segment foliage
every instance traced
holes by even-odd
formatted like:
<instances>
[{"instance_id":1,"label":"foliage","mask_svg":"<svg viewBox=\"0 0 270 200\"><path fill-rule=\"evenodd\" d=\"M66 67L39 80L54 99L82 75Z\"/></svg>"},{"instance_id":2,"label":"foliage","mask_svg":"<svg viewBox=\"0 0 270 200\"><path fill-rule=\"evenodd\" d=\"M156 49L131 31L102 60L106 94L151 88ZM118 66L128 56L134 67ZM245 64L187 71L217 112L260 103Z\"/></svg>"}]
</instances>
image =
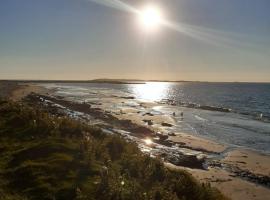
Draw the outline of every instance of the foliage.
<instances>
[{"instance_id":1,"label":"foliage","mask_svg":"<svg viewBox=\"0 0 270 200\"><path fill-rule=\"evenodd\" d=\"M29 107L23 104L0 100L0 199L39 199L50 200L54 199L61 200L75 199L79 200L98 199L103 200L107 199L116 200L150 199L157 200L165 199L170 200L181 199L185 200L204 199L226 199L218 191L207 185L202 185L195 181L191 175L183 171L176 171L165 168L162 162L141 153L135 144L128 142L116 135L106 135L99 129L65 117L56 117L38 109Z\"/></svg>"}]
</instances>

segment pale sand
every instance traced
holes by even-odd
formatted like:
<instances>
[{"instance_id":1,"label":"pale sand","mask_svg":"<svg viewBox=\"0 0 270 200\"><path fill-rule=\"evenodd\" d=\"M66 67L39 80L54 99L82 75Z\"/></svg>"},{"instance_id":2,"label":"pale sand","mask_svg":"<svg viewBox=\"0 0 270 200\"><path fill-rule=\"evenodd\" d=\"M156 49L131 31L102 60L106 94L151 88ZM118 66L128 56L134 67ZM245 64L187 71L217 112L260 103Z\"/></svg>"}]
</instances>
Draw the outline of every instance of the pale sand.
<instances>
[{"instance_id":1,"label":"pale sand","mask_svg":"<svg viewBox=\"0 0 270 200\"><path fill-rule=\"evenodd\" d=\"M182 169L187 171L191 174L198 180L203 183L208 183L212 186L217 188L218 189L225 195L233 200L268 200L270 195L270 190L264 187L255 184L236 177L233 177L232 174L226 171L221 169L211 168L207 171L203 170L186 168L182 167L178 167L168 163L165 164L170 168L177 169Z\"/></svg>"},{"instance_id":2,"label":"pale sand","mask_svg":"<svg viewBox=\"0 0 270 200\"><path fill-rule=\"evenodd\" d=\"M259 175L270 176L270 156L264 155L257 152L252 151L250 150L239 149L228 152L228 154L221 162L235 166L241 169L242 170L247 170L257 175Z\"/></svg>"},{"instance_id":3,"label":"pale sand","mask_svg":"<svg viewBox=\"0 0 270 200\"><path fill-rule=\"evenodd\" d=\"M182 133L176 133L176 136L171 136L168 138L174 142L186 143L185 144L185 146L190 147L193 149L200 149L203 151L218 153L220 153L224 151L227 147L226 146L215 142L210 140L197 137L188 134Z\"/></svg>"}]
</instances>

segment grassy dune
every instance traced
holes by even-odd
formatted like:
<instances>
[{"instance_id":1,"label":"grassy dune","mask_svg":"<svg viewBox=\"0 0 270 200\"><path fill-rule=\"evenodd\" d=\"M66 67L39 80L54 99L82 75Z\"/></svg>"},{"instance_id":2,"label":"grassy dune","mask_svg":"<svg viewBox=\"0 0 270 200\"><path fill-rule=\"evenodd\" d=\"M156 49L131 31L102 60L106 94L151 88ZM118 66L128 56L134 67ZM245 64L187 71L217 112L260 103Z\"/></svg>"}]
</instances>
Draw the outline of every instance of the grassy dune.
<instances>
[{"instance_id":1,"label":"grassy dune","mask_svg":"<svg viewBox=\"0 0 270 200\"><path fill-rule=\"evenodd\" d=\"M191 175L183 171L174 171L164 167L161 161L142 154L135 144L127 142L118 136L105 134L96 128L65 117L59 118L38 109L25 105L4 100L0 100L0 199L20 200L29 199L67 200L72 199L111 199L116 200L125 199L129 200L152 199L167 199L199 200L226 199L218 191L207 185L202 185L195 181Z\"/></svg>"}]
</instances>

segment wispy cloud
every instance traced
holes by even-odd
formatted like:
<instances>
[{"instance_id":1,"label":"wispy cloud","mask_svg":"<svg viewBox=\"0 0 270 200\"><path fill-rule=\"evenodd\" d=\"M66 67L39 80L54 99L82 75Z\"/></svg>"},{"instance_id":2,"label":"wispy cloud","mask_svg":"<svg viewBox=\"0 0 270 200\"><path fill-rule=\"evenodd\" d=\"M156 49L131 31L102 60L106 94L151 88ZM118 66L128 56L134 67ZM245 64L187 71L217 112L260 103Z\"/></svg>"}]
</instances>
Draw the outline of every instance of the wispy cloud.
<instances>
[{"instance_id":1,"label":"wispy cloud","mask_svg":"<svg viewBox=\"0 0 270 200\"><path fill-rule=\"evenodd\" d=\"M162 19L162 24L163 26L192 38L193 39L203 42L207 44L225 48L230 48L236 51L240 51L244 49L252 51L254 48L256 52L257 51L256 47L259 46L256 44L248 43L242 40L243 36L242 34L224 31L198 26L187 24L180 22L176 22L170 21L166 19ZM133 14L140 14L140 10L132 6L119 0L85 0L87 1L102 5L108 7L126 12L129 12Z\"/></svg>"}]
</instances>

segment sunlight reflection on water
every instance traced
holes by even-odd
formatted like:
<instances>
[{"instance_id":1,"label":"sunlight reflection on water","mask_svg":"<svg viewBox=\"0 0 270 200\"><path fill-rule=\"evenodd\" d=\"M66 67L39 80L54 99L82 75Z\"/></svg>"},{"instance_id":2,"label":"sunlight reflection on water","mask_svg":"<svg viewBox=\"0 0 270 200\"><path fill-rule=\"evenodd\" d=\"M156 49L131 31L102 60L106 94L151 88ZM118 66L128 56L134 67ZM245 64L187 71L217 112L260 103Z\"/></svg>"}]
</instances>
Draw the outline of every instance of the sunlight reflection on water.
<instances>
[{"instance_id":1,"label":"sunlight reflection on water","mask_svg":"<svg viewBox=\"0 0 270 200\"><path fill-rule=\"evenodd\" d=\"M135 95L137 98L146 100L151 101L158 101L168 97L170 85L170 83L162 82L147 82L144 84L136 84L131 86L132 91Z\"/></svg>"}]
</instances>

